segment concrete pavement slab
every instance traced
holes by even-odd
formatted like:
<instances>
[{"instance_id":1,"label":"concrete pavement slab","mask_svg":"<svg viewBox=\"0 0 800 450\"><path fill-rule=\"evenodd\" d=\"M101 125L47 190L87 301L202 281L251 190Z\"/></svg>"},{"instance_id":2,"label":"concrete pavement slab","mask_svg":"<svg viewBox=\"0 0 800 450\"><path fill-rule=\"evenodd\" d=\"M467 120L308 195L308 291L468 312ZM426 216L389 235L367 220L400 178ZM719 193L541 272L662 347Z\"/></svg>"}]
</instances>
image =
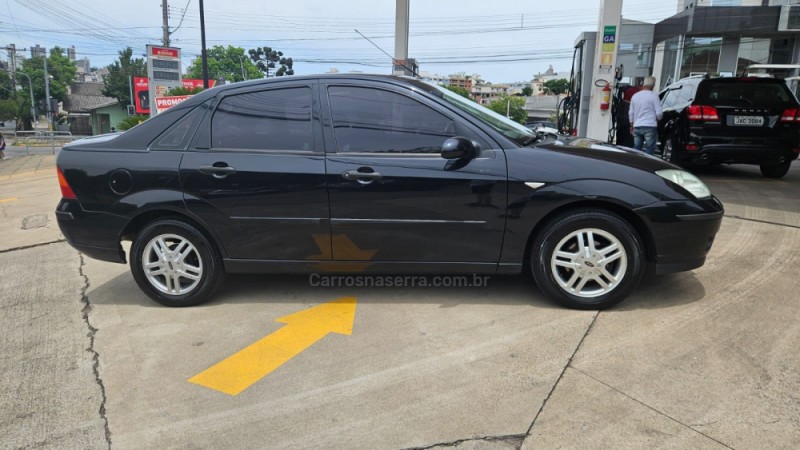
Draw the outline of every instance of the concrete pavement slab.
<instances>
[{"instance_id":1,"label":"concrete pavement slab","mask_svg":"<svg viewBox=\"0 0 800 450\"><path fill-rule=\"evenodd\" d=\"M694 272L653 279L634 297L614 310L601 313L571 364L578 370L670 418L733 448L797 448L800 437L800 325L796 320L800 315L800 283L796 271L800 258L800 230L790 227L726 218L707 264ZM567 410L572 398L556 391L543 412ZM570 423L564 422L558 427L551 423L541 434L536 424L531 439L550 433L569 436ZM596 420L606 422L613 416L596 415Z\"/></svg>"},{"instance_id":2,"label":"concrete pavement slab","mask_svg":"<svg viewBox=\"0 0 800 450\"><path fill-rule=\"evenodd\" d=\"M86 284L79 272L81 257L66 244L54 244L0 254L0 342L0 448L70 448L93 449L107 448L105 421L101 414L103 394L95 376L91 333L83 314L82 293Z\"/></svg>"},{"instance_id":3,"label":"concrete pavement slab","mask_svg":"<svg viewBox=\"0 0 800 450\"><path fill-rule=\"evenodd\" d=\"M54 216L55 209L61 197L55 170L55 156L29 156L0 161L0 234L0 251L51 242L63 239Z\"/></svg>"},{"instance_id":4,"label":"concrete pavement slab","mask_svg":"<svg viewBox=\"0 0 800 450\"><path fill-rule=\"evenodd\" d=\"M550 400L546 409L538 419L532 434L522 445L522 450L543 449L629 448L636 449L678 448L693 449L723 449L727 447L662 414L616 390L572 368L568 368Z\"/></svg>"},{"instance_id":5,"label":"concrete pavement slab","mask_svg":"<svg viewBox=\"0 0 800 450\"><path fill-rule=\"evenodd\" d=\"M176 309L161 307L142 295L124 266L88 261L86 271L93 283L87 295L92 305L91 319L98 329L97 339L102 378L109 392L107 407L114 448L378 448L423 447L466 440L492 441L493 436L520 440L596 313L553 308L524 278L498 278L489 289L325 289L309 287L307 277L243 276L230 277L218 299L203 307ZM189 378L282 326L274 319L345 295L358 297L353 334L329 336L235 397L186 382Z\"/></svg>"}]
</instances>

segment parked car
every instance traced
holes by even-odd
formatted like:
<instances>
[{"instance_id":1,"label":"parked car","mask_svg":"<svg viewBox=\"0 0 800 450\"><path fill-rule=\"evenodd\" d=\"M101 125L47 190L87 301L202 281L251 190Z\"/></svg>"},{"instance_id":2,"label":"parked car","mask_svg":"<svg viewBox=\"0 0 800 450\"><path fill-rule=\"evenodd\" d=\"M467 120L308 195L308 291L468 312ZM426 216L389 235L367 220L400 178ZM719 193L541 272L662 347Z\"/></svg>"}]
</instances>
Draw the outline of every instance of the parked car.
<instances>
[{"instance_id":1,"label":"parked car","mask_svg":"<svg viewBox=\"0 0 800 450\"><path fill-rule=\"evenodd\" d=\"M663 159L679 164L694 163L722 163L759 165L762 175L772 178L784 177L800 152L800 104L782 79L756 77L709 78L693 77L677 81L660 93L664 114L659 123L659 135Z\"/></svg>"},{"instance_id":2,"label":"parked car","mask_svg":"<svg viewBox=\"0 0 800 450\"><path fill-rule=\"evenodd\" d=\"M624 299L636 286L645 270L661 273L690 270L703 264L720 224L724 208L699 179L673 165L635 151L599 144L589 140L540 140L529 129L442 88L410 78L374 75L322 75L286 77L233 84L205 91L122 134L87 138L65 146L58 157L57 169L63 197L56 210L59 226L70 244L91 258L130 265L134 279L146 294L166 306L184 306L202 303L221 287L224 272L281 273L348 272L422 274L437 273L514 274L530 270L542 291L565 305L578 308L604 308ZM120 244L132 240L128 259Z\"/></svg>"}]
</instances>

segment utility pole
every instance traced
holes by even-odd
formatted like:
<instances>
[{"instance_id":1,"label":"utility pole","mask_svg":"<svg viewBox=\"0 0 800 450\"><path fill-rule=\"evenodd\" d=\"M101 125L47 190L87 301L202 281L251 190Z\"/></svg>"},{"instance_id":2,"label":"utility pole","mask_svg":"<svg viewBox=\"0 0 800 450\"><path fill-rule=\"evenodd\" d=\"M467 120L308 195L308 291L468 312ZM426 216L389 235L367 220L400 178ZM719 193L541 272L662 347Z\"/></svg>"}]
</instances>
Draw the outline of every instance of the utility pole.
<instances>
[{"instance_id":1,"label":"utility pole","mask_svg":"<svg viewBox=\"0 0 800 450\"><path fill-rule=\"evenodd\" d=\"M10 71L13 85L16 86L16 80L15 75L18 69L16 66L16 55L17 51L27 51L27 48L17 49L13 43L3 48L8 52L10 66L9 67Z\"/></svg>"},{"instance_id":2,"label":"utility pole","mask_svg":"<svg viewBox=\"0 0 800 450\"><path fill-rule=\"evenodd\" d=\"M208 76L207 53L206 46L205 27L204 18L204 5L203 0L199 0L200 19L201 37L201 52L202 66L204 89L208 89L209 85Z\"/></svg>"},{"instance_id":3,"label":"utility pole","mask_svg":"<svg viewBox=\"0 0 800 450\"><path fill-rule=\"evenodd\" d=\"M162 27L163 31L162 39L162 43L165 47L169 47L170 45L169 17L168 4L168 0L162 0Z\"/></svg>"}]
</instances>

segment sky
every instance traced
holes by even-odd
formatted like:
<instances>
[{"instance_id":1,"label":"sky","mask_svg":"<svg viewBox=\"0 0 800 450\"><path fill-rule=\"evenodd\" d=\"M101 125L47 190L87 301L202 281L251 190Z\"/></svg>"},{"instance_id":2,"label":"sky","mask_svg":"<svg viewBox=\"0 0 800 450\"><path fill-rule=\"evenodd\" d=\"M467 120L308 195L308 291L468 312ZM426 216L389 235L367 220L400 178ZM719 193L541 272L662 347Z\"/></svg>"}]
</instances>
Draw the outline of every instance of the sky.
<instances>
[{"instance_id":1,"label":"sky","mask_svg":"<svg viewBox=\"0 0 800 450\"><path fill-rule=\"evenodd\" d=\"M557 72L569 72L574 42L581 31L596 31L600 4L595 0L456 0L410 0L409 57L416 58L422 71L444 75L461 72L476 73L491 82L527 81L552 65ZM394 55L395 0L292 0L288 1L244 0L204 0L207 46L232 45L248 49L268 45L293 58L296 75L319 73L335 68L341 72L356 71L385 74L391 72L391 59L354 31L358 30L389 54ZM135 54L144 55L146 44L160 45L162 36L162 0L72 0L68 2L49 0L0 0L0 43L7 45L13 43L19 48L29 48L37 44L48 48L76 46L77 58L89 57L92 66L105 66L114 61L119 50L131 45ZM169 0L169 10L172 45L182 49L184 69L200 52L199 0ZM623 17L654 23L675 14L677 0L630 0L623 3ZM8 58L0 52L0 60Z\"/></svg>"}]
</instances>

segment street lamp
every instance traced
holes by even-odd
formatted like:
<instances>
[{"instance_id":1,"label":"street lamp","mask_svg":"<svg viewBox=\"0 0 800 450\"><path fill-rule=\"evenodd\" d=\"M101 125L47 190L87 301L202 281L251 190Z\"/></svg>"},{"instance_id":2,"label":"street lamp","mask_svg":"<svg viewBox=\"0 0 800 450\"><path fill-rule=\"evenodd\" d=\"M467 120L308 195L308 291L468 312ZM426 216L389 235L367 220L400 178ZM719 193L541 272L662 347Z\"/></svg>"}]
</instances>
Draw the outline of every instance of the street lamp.
<instances>
[{"instance_id":1,"label":"street lamp","mask_svg":"<svg viewBox=\"0 0 800 450\"><path fill-rule=\"evenodd\" d=\"M248 80L246 73L244 68L243 61L244 56L240 55L239 57L242 76L243 80Z\"/></svg>"},{"instance_id":2,"label":"street lamp","mask_svg":"<svg viewBox=\"0 0 800 450\"><path fill-rule=\"evenodd\" d=\"M32 82L30 76L22 72L17 71L15 73L23 76L27 78L29 82L30 95L31 101L31 109L32 121L36 121L34 98L32 86Z\"/></svg>"}]
</instances>

